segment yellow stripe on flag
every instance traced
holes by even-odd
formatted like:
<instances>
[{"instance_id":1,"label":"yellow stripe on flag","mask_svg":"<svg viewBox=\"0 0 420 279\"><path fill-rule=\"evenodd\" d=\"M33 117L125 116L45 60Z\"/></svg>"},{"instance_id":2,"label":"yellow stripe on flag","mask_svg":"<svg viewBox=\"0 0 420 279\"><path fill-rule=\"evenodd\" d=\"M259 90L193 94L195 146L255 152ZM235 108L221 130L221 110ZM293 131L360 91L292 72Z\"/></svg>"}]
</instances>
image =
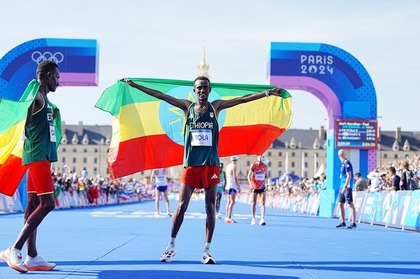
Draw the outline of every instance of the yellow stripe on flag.
<instances>
[{"instance_id":1,"label":"yellow stripe on flag","mask_svg":"<svg viewBox=\"0 0 420 279\"><path fill-rule=\"evenodd\" d=\"M276 126L287 129L290 123L289 115L291 114L292 108L291 104L292 98L285 99L270 97L239 105L226 110L226 119L223 126L227 127L252 125L267 124ZM281 106L281 112L278 111Z\"/></svg>"},{"instance_id":2,"label":"yellow stripe on flag","mask_svg":"<svg viewBox=\"0 0 420 279\"><path fill-rule=\"evenodd\" d=\"M119 119L119 123L113 123L113 131L120 131L120 136L119 134L120 141L124 141L139 137L166 134L162 127L159 120L159 108L160 100L155 102L137 103L127 105L122 107L120 113L117 117Z\"/></svg>"},{"instance_id":3,"label":"yellow stripe on flag","mask_svg":"<svg viewBox=\"0 0 420 279\"><path fill-rule=\"evenodd\" d=\"M22 157L23 141L20 140L24 129L25 121L22 121L9 128L4 134L0 134L0 165L2 165L11 154L12 154L18 157Z\"/></svg>"}]
</instances>

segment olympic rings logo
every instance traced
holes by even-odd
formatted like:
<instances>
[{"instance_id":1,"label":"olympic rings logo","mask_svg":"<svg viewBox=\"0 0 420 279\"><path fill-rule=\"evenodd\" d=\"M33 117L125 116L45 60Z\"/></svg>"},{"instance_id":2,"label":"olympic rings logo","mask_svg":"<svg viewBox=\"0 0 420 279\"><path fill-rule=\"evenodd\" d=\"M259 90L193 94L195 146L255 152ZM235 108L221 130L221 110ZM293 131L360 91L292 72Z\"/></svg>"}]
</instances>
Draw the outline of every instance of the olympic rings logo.
<instances>
[{"instance_id":1,"label":"olympic rings logo","mask_svg":"<svg viewBox=\"0 0 420 279\"><path fill-rule=\"evenodd\" d=\"M411 217L416 218L419 216L420 210L420 199L416 199L416 200L412 202L411 211Z\"/></svg>"},{"instance_id":2,"label":"olympic rings logo","mask_svg":"<svg viewBox=\"0 0 420 279\"><path fill-rule=\"evenodd\" d=\"M48 60L56 63L57 64L61 63L64 59L64 55L60 52L56 52L54 53L47 51L43 53L40 52L40 51L36 51L32 53L32 60L38 64L38 65L42 62Z\"/></svg>"}]
</instances>

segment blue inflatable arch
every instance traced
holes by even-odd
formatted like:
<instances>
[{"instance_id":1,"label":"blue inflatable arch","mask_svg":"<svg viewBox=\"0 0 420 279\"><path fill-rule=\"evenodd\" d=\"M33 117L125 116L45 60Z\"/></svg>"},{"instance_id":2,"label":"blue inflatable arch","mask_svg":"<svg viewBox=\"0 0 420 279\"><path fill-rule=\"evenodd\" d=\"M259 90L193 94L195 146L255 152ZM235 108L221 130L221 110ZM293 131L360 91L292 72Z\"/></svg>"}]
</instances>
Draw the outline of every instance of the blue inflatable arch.
<instances>
[{"instance_id":1,"label":"blue inflatable arch","mask_svg":"<svg viewBox=\"0 0 420 279\"><path fill-rule=\"evenodd\" d=\"M324 191L324 195L330 195L320 206L320 216L332 216L334 206L340 184L339 176L341 163L337 155L339 149L348 147L349 158L354 166L354 171L366 176L369 171L375 169L377 165L377 102L376 93L371 79L367 71L357 59L347 52L332 45L312 43L292 43L272 42L269 49L267 66L268 70L267 76L269 83L287 89L297 89L306 91L311 93L319 99L328 112L327 143L327 173L327 191Z\"/></svg>"},{"instance_id":2,"label":"blue inflatable arch","mask_svg":"<svg viewBox=\"0 0 420 279\"><path fill-rule=\"evenodd\" d=\"M43 38L29 41L22 44L12 49L0 59L0 99L19 100L31 79L36 79L36 69L38 64L45 60L51 60L58 64L60 71L60 86L98 86L99 54L99 46L97 40L87 39L67 39ZM22 206L25 207L27 198L26 187L26 175L19 185L19 193L22 200Z\"/></svg>"}]
</instances>

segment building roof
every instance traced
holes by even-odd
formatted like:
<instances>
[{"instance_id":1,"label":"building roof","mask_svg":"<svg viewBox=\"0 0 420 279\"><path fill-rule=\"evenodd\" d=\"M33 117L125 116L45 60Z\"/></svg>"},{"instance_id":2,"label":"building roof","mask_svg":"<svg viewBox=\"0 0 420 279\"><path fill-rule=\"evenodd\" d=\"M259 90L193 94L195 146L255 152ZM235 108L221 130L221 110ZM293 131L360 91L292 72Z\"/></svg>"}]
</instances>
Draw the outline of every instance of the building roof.
<instances>
[{"instance_id":1,"label":"building roof","mask_svg":"<svg viewBox=\"0 0 420 279\"><path fill-rule=\"evenodd\" d=\"M321 125L320 129L291 129L287 130L277 139L273 143L272 148L289 148L293 145L298 149L314 149L314 144L317 143L320 149L325 149L326 139L326 130ZM87 136L89 146L90 145L96 145L105 144L105 142L111 140L112 134L112 125L84 125L82 121L75 125L69 125L62 122L63 137L66 136L69 143L76 134L78 140L78 144L82 142L83 138ZM395 142L397 134L401 133L401 140L398 142L399 150L403 150L404 143L407 141L410 146L410 151L420 151L420 131L401 131L399 127L394 131L380 131L380 141L379 141L381 150L393 150L393 146Z\"/></svg>"},{"instance_id":2,"label":"building roof","mask_svg":"<svg viewBox=\"0 0 420 279\"><path fill-rule=\"evenodd\" d=\"M69 125L62 122L62 131L63 139L65 136L70 144L72 139L76 136L78 140L78 143L81 143L84 137L87 137L89 145L97 145L104 144L111 139L112 135L112 125L84 125L82 121L77 125Z\"/></svg>"}]
</instances>

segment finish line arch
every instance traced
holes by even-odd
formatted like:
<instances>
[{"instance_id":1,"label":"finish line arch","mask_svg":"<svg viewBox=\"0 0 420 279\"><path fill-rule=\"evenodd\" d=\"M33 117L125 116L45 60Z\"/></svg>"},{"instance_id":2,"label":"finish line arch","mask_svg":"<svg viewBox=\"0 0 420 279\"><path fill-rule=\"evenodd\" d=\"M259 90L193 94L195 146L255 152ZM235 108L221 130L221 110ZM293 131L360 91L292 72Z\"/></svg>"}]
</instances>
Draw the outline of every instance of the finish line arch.
<instances>
[{"instance_id":1,"label":"finish line arch","mask_svg":"<svg viewBox=\"0 0 420 279\"><path fill-rule=\"evenodd\" d=\"M354 172L359 172L365 177L369 171L377 167L377 99L373 83L367 71L357 59L347 52L337 47L328 44L310 43L294 43L272 42L269 49L267 67L268 71L267 76L269 83L285 89L297 89L310 92L320 100L326 109L328 116L326 161L327 189L322 194L319 216L331 217L333 212L340 184L339 176L341 163L337 155L340 148L348 148L349 158L353 165ZM351 139L346 142L338 141L338 125L342 127L359 123L364 127L370 124L374 135L370 137L371 143L366 142L358 146L360 142L350 143Z\"/></svg>"},{"instance_id":2,"label":"finish line arch","mask_svg":"<svg viewBox=\"0 0 420 279\"><path fill-rule=\"evenodd\" d=\"M36 79L35 71L39 63L45 60L50 60L55 62L59 65L60 73L60 86L98 86L99 58L99 46L97 40L92 39L41 38L25 42L15 47L0 59L0 100L5 99L16 101L20 99L28 84L32 79ZM25 170L17 170L14 166L21 165L21 157L10 154L5 162L0 162L0 181L2 185L8 185L19 186L18 190L20 195L22 207L25 208L27 199ZM10 141L0 142L0 148L1 150ZM10 177L9 172L14 170L14 175ZM2 150L7 150L9 146Z\"/></svg>"}]
</instances>

